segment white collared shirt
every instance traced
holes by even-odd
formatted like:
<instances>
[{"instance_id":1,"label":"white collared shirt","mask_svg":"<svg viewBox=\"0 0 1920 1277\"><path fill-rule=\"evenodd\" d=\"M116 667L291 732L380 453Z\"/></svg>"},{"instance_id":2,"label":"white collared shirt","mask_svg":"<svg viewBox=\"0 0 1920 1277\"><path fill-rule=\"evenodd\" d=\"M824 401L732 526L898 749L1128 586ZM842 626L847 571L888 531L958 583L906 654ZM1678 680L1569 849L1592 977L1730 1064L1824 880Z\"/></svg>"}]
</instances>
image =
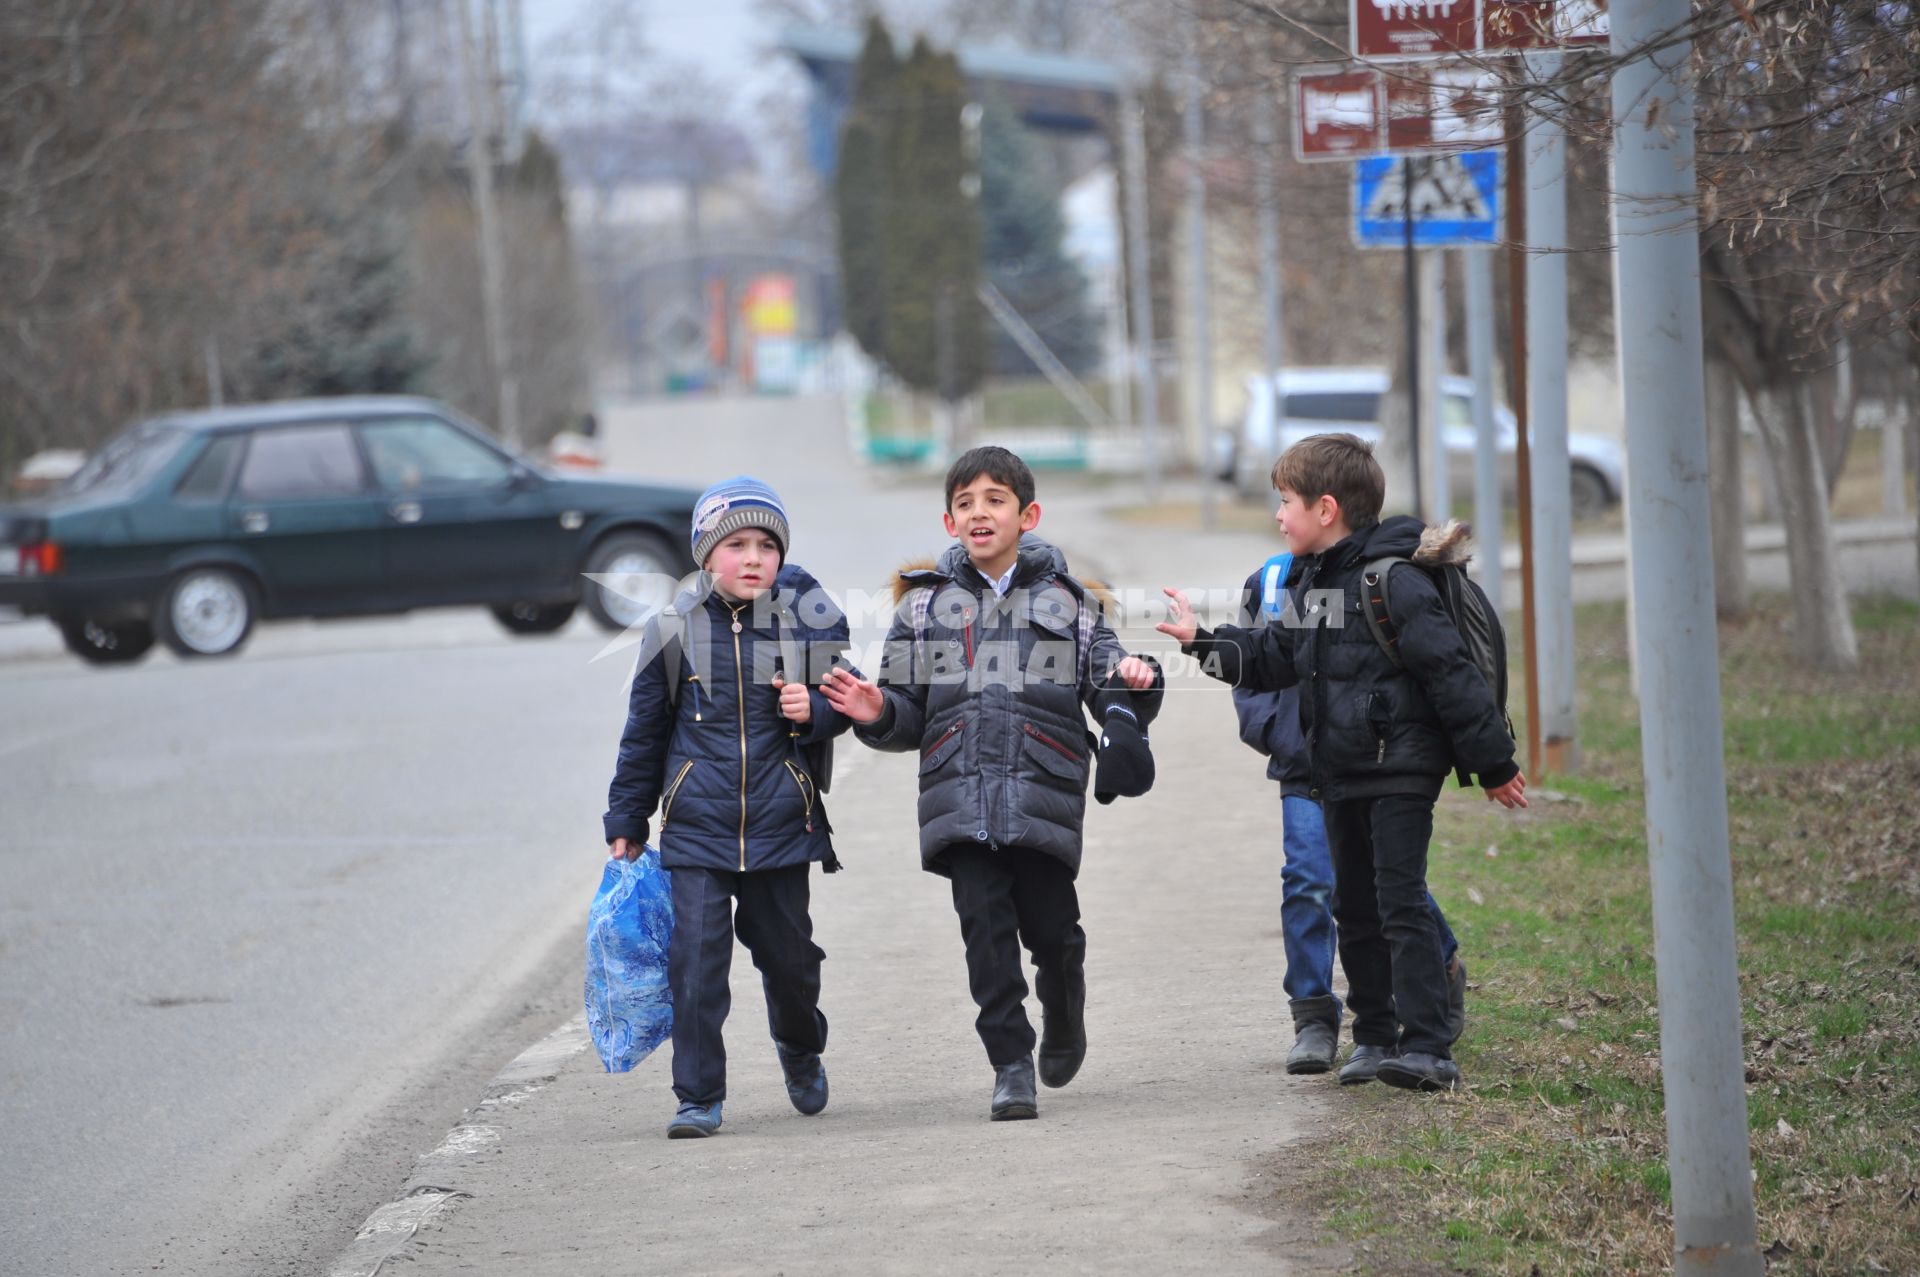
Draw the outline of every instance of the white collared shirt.
<instances>
[{"instance_id":1,"label":"white collared shirt","mask_svg":"<svg viewBox=\"0 0 1920 1277\"><path fill-rule=\"evenodd\" d=\"M1017 560L1003 575L989 583L995 591L997 596L1004 597L1010 589L1018 564Z\"/></svg>"}]
</instances>

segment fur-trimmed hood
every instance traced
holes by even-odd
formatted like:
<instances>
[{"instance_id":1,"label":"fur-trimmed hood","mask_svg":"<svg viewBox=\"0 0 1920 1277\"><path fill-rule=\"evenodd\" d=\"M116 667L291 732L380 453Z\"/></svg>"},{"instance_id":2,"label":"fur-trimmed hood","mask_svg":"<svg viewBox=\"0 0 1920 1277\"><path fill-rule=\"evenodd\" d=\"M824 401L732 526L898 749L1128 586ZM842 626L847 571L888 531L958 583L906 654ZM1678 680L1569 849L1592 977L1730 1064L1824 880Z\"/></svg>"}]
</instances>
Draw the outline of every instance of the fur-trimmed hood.
<instances>
[{"instance_id":1,"label":"fur-trimmed hood","mask_svg":"<svg viewBox=\"0 0 1920 1277\"><path fill-rule=\"evenodd\" d=\"M1448 519L1444 523L1428 526L1420 535L1418 547L1410 557L1412 561L1425 567L1456 565L1464 568L1471 560L1472 531L1470 526L1456 519Z\"/></svg>"},{"instance_id":2,"label":"fur-trimmed hood","mask_svg":"<svg viewBox=\"0 0 1920 1277\"><path fill-rule=\"evenodd\" d=\"M1072 577L1064 554L1053 544L1030 532L1022 535L1019 548L1020 570L1015 579L1032 579L1048 571L1065 578L1093 597L1109 612L1116 606L1116 599L1104 583ZM938 557L921 557L903 563L890 578L889 585L895 605L899 605L912 589L945 580L959 580L963 569L972 567L964 546L955 544Z\"/></svg>"}]
</instances>

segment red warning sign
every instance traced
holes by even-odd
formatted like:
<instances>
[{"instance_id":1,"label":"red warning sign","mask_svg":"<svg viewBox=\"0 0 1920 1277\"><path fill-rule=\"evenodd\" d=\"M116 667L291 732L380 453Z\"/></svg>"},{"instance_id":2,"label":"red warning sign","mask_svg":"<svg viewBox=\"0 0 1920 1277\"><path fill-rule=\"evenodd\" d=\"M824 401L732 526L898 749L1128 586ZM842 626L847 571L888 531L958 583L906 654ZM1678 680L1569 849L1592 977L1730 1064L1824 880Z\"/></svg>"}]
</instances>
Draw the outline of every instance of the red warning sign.
<instances>
[{"instance_id":1,"label":"red warning sign","mask_svg":"<svg viewBox=\"0 0 1920 1277\"><path fill-rule=\"evenodd\" d=\"M1350 0L1350 38L1354 57L1370 60L1429 58L1559 49L1607 43L1610 31L1605 0Z\"/></svg>"}]
</instances>

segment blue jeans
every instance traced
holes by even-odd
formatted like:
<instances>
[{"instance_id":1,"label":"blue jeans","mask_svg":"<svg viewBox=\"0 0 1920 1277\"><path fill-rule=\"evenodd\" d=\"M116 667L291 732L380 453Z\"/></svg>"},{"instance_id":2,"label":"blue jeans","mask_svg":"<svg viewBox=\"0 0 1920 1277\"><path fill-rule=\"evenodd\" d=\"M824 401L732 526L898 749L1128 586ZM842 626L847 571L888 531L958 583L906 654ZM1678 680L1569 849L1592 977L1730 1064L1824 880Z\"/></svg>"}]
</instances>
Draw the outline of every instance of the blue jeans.
<instances>
[{"instance_id":1,"label":"blue jeans","mask_svg":"<svg viewBox=\"0 0 1920 1277\"><path fill-rule=\"evenodd\" d=\"M1331 996L1337 933L1331 906L1334 879L1331 854L1320 804L1311 799L1283 795L1282 927L1286 969L1282 985L1290 1001ZM1440 936L1444 960L1450 964L1459 946L1431 893L1426 898Z\"/></svg>"}]
</instances>

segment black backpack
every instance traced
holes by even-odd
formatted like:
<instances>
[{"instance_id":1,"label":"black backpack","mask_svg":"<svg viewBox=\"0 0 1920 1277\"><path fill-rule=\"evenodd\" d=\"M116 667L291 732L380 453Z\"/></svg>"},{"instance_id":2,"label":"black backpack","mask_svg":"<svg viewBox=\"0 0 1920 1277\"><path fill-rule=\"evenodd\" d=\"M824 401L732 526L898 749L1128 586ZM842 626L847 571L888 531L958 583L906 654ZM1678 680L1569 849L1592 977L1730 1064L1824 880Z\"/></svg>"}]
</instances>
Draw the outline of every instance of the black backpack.
<instances>
[{"instance_id":1,"label":"black backpack","mask_svg":"<svg viewBox=\"0 0 1920 1277\"><path fill-rule=\"evenodd\" d=\"M1405 669L1397 632L1390 616L1388 586L1392 567L1405 563L1425 573L1435 586L1445 610L1463 640L1473 665L1481 672L1493 694L1510 739L1516 739L1508 707L1507 645L1502 621L1483 590L1458 563L1428 565L1400 556L1387 556L1367 561L1362 570L1363 608L1372 637L1396 668ZM1456 774L1462 787L1471 785L1471 776L1456 762Z\"/></svg>"}]
</instances>

